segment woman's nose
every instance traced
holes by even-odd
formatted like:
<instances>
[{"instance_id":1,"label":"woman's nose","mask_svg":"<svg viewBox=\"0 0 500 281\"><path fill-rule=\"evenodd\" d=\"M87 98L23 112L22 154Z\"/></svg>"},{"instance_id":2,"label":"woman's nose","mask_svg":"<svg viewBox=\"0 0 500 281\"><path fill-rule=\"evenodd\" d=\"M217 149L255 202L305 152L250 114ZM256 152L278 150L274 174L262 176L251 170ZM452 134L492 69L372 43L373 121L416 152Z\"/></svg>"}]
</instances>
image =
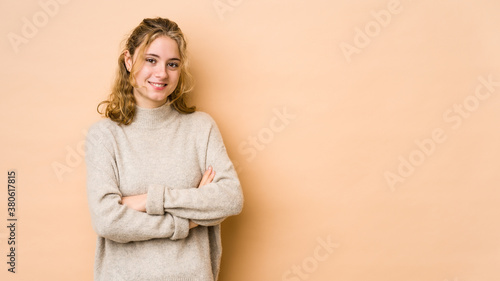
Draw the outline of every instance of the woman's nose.
<instances>
[{"instance_id":1,"label":"woman's nose","mask_svg":"<svg viewBox=\"0 0 500 281\"><path fill-rule=\"evenodd\" d=\"M168 75L166 69L166 67L164 66L158 66L155 72L155 76L159 78L166 78Z\"/></svg>"}]
</instances>

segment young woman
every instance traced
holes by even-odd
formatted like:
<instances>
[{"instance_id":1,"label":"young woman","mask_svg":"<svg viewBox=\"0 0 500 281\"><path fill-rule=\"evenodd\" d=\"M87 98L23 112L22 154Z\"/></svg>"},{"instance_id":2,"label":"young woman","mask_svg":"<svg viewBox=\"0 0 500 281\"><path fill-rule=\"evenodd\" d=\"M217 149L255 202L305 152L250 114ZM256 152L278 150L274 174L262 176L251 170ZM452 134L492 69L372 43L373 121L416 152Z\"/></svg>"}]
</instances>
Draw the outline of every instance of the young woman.
<instances>
[{"instance_id":1,"label":"young woman","mask_svg":"<svg viewBox=\"0 0 500 281\"><path fill-rule=\"evenodd\" d=\"M145 19L132 31L118 60L118 73L109 99L99 104L98 109L103 106L105 118L92 125L88 131L86 143L87 193L92 225L98 236L95 255L94 278L101 281L120 280L191 280L196 281L217 280L221 255L220 224L226 217L238 214L242 211L243 197L239 180L232 163L228 156L218 127L209 115L186 105L186 94L192 89L186 53L186 43L182 32L176 23L164 18Z\"/></svg>"}]
</instances>

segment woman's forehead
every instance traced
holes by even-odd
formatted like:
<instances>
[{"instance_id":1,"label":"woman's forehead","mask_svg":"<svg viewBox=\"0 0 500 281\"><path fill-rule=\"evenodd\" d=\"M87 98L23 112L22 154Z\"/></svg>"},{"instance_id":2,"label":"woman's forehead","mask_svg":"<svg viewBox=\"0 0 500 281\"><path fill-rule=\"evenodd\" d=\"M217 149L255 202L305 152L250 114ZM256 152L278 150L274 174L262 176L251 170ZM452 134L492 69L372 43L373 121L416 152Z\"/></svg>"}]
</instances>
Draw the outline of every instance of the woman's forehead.
<instances>
[{"instance_id":1,"label":"woman's forehead","mask_svg":"<svg viewBox=\"0 0 500 281\"><path fill-rule=\"evenodd\" d=\"M159 58L168 60L171 59L180 59L179 49L177 42L173 39L167 36L161 36L156 38L145 51L145 55L153 55Z\"/></svg>"}]
</instances>

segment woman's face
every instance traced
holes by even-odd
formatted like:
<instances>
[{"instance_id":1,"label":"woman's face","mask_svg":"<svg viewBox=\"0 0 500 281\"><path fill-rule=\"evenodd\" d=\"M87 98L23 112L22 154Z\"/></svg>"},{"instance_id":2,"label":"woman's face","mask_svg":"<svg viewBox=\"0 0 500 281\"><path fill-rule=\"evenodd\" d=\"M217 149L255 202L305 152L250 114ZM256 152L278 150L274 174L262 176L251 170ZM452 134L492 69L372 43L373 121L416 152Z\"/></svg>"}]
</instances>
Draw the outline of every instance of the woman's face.
<instances>
[{"instance_id":1,"label":"woman's face","mask_svg":"<svg viewBox=\"0 0 500 281\"><path fill-rule=\"evenodd\" d=\"M177 42L169 37L161 36L154 40L144 54L144 63L141 69L136 73L135 78L138 88L134 88L134 96L139 107L150 108L158 107L165 104L168 96L176 89L180 74L180 64L181 62ZM132 59L128 51L125 54L125 63L130 72L132 62L136 63L137 52Z\"/></svg>"}]
</instances>

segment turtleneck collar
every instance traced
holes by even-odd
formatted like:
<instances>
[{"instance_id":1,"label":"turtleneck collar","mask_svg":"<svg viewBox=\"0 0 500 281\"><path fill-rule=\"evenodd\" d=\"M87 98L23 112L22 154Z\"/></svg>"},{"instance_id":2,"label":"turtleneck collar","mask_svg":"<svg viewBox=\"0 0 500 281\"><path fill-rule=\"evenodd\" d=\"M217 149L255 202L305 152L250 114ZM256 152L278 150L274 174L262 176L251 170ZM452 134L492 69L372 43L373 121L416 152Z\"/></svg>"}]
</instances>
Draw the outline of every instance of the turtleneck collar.
<instances>
[{"instance_id":1,"label":"turtleneck collar","mask_svg":"<svg viewBox=\"0 0 500 281\"><path fill-rule=\"evenodd\" d=\"M176 111L169 102L168 102L157 108L146 108L140 107L136 105L135 108L135 115L133 120L130 126L140 128L157 128L162 126L168 123L171 118L175 115Z\"/></svg>"}]
</instances>

